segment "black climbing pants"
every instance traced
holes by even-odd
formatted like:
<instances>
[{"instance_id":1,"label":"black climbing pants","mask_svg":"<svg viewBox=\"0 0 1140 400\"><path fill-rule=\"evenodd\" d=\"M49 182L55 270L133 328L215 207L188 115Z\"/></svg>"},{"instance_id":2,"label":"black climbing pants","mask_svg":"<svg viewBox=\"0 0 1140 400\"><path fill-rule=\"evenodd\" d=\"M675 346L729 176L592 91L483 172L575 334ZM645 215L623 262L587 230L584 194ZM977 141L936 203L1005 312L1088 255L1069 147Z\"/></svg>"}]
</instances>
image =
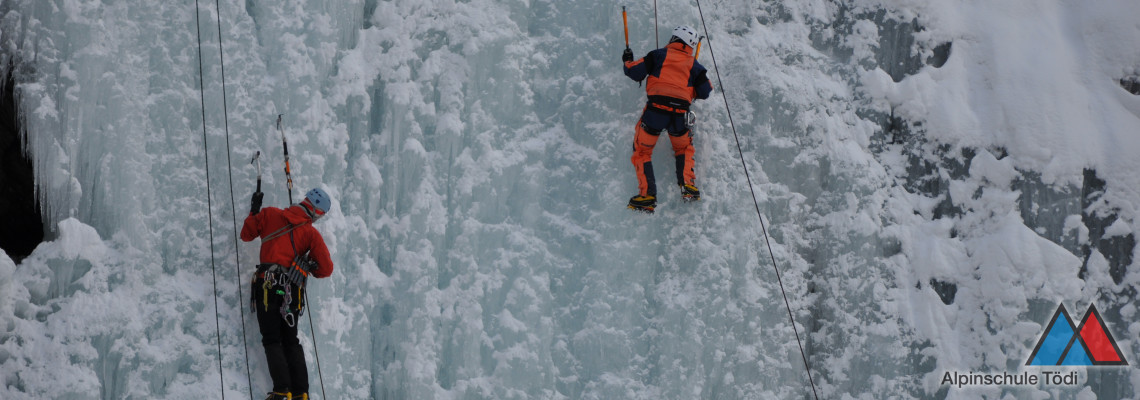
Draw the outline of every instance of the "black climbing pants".
<instances>
[{"instance_id":1,"label":"black climbing pants","mask_svg":"<svg viewBox=\"0 0 1140 400\"><path fill-rule=\"evenodd\" d=\"M298 338L297 313L290 314L292 324L282 316L281 309L286 293L281 285L265 285L265 274L259 271L253 279L252 298L261 334L274 392L307 393L309 388L306 362L303 350ZM297 288L293 286L290 294L295 297Z\"/></svg>"}]
</instances>

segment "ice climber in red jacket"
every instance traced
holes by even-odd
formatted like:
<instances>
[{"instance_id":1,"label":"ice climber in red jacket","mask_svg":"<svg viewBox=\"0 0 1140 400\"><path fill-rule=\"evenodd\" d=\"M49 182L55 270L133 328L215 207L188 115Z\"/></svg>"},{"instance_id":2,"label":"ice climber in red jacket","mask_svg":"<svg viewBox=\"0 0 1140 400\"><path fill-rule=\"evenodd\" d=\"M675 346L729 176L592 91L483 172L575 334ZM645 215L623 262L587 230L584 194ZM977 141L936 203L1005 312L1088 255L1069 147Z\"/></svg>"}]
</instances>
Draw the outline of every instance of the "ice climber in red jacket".
<instances>
[{"instance_id":1,"label":"ice climber in red jacket","mask_svg":"<svg viewBox=\"0 0 1140 400\"><path fill-rule=\"evenodd\" d=\"M330 276L334 265L322 236L312 225L329 211L332 201L323 190L316 188L308 192L303 202L284 209L269 207L261 210L263 193L257 192L252 196L250 213L243 223L241 239L248 242L260 237L262 241L259 264L252 280L252 304L255 309L273 385L273 390L266 399L306 400L309 387L305 355L298 339L297 319L303 314L305 284L308 277L323 278Z\"/></svg>"}]
</instances>

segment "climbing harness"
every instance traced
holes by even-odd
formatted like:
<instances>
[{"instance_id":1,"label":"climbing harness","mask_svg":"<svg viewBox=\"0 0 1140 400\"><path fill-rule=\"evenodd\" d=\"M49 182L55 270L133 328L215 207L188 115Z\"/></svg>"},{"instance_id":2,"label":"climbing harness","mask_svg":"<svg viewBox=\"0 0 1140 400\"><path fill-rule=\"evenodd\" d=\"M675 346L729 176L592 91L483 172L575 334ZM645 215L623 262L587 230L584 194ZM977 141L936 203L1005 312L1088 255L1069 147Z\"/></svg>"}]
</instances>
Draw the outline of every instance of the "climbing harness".
<instances>
[{"instance_id":1,"label":"climbing harness","mask_svg":"<svg viewBox=\"0 0 1140 400\"><path fill-rule=\"evenodd\" d=\"M784 300L790 321L797 340L797 344L810 382L813 395L818 400L819 396L817 392L803 345L795 323L793 314L774 255L763 217L759 207L758 199L753 186L738 135L734 125L730 108L716 61L711 38L708 37L709 51L717 77L728 116L745 174L752 196L757 215L760 221L765 240ZM707 26L699 0L696 2L705 34L708 38Z\"/></svg>"},{"instance_id":2,"label":"climbing harness","mask_svg":"<svg viewBox=\"0 0 1140 400\"><path fill-rule=\"evenodd\" d=\"M657 109L671 113L678 114L683 114L687 112L691 106L689 102L671 97L659 95L647 95L647 102L648 105Z\"/></svg>"},{"instance_id":3,"label":"climbing harness","mask_svg":"<svg viewBox=\"0 0 1140 400\"><path fill-rule=\"evenodd\" d=\"M262 294L260 303L263 311L269 312L270 292L282 297L282 304L277 311L290 327L295 327L296 318L304 315L304 297L305 285L303 280L298 281L291 277L288 268L275 264L258 264L253 283L254 287L259 286ZM251 298L251 308L255 308L258 303L256 298Z\"/></svg>"}]
</instances>

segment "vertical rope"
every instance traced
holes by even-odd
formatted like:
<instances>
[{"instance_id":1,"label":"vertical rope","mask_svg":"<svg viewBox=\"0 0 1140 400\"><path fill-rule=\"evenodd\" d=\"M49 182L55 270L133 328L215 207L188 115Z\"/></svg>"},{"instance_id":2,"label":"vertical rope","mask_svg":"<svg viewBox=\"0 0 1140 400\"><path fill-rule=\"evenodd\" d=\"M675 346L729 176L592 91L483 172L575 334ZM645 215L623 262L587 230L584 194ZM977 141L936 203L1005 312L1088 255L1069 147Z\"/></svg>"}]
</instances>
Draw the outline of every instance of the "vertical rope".
<instances>
[{"instance_id":1,"label":"vertical rope","mask_svg":"<svg viewBox=\"0 0 1140 400\"><path fill-rule=\"evenodd\" d=\"M752 184L749 171L744 157L740 140L734 125L730 108L716 61L711 39L709 35L699 0L696 1L705 35L709 44L709 51L717 77L729 120L736 143L746 178L753 200L756 212L761 225L764 237L778 281L792 327L795 333L797 343L809 380L814 397L818 400L818 396L810 368L794 318L779 269L776 262L764 220L758 202L757 196Z\"/></svg>"},{"instance_id":2,"label":"vertical rope","mask_svg":"<svg viewBox=\"0 0 1140 400\"><path fill-rule=\"evenodd\" d=\"M195 0L195 17L198 47L200 84L200 97L203 126L202 130L205 166L207 182L207 200L209 233L211 256L211 265L213 284L217 341L219 377L222 390L221 399L225 399L224 378L222 363L222 354L219 309L217 295L217 287L215 253L212 220L212 195L209 172L208 149L204 95L204 78L201 45L200 18L200 11L198 0Z\"/></svg>"},{"instance_id":3,"label":"vertical rope","mask_svg":"<svg viewBox=\"0 0 1140 400\"><path fill-rule=\"evenodd\" d=\"M322 400L326 400L328 398L325 392L325 387L323 381L323 376L320 365L318 348L315 334L315 330L312 318L312 305L309 301L307 296L308 290L304 290L305 303L310 309L308 316L310 327L310 331L313 341L313 350L318 372L319 381L322 394Z\"/></svg>"},{"instance_id":4,"label":"vertical rope","mask_svg":"<svg viewBox=\"0 0 1140 400\"><path fill-rule=\"evenodd\" d=\"M655 33L655 43L656 47L654 48L660 48L659 39L658 23L657 2L658 1L654 0L654 11Z\"/></svg>"},{"instance_id":5,"label":"vertical rope","mask_svg":"<svg viewBox=\"0 0 1140 400\"><path fill-rule=\"evenodd\" d=\"M240 259L236 213L236 201L234 196L230 138L228 127L228 106L224 64L223 40L220 16L220 0L215 0L219 47L219 55L223 102L223 109L227 154L227 165L229 180L229 188L231 200L231 209L234 223L233 227L235 256L235 269L236 281L239 292L238 300L240 304L238 308L241 315L241 322L243 345L243 350L247 372L247 376L250 398L253 399L252 379L249 360L247 336L244 311L244 294L240 269L241 264Z\"/></svg>"},{"instance_id":6,"label":"vertical rope","mask_svg":"<svg viewBox=\"0 0 1140 400\"><path fill-rule=\"evenodd\" d=\"M288 185L287 183L288 196L290 204L292 204L292 186L291 169L289 161L289 155L287 141L282 126L282 114L278 114L277 121L277 127L282 139L285 166L284 170L286 174ZM322 393L322 400L327 399L319 360L318 343L316 338L314 325L312 321L312 311L308 316L310 327L310 333L313 343L313 349L318 372L319 381ZM304 291L305 303L312 310L311 303L309 303L307 295L307 290ZM265 243L265 238L261 243ZM296 257L296 250L294 250Z\"/></svg>"}]
</instances>

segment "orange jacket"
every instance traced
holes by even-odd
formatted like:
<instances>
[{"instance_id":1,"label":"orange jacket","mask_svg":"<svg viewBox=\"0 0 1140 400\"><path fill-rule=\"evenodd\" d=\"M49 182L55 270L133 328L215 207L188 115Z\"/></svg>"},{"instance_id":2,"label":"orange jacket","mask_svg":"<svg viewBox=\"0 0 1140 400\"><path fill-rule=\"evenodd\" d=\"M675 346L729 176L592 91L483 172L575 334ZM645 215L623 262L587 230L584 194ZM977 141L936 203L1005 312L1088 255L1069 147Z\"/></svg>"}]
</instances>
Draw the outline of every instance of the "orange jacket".
<instances>
[{"instance_id":1,"label":"orange jacket","mask_svg":"<svg viewBox=\"0 0 1140 400\"><path fill-rule=\"evenodd\" d=\"M694 100L708 98L712 88L711 84L707 78L707 71L692 55L692 48L680 42L674 42L669 44L664 48L652 51L642 58L624 63L624 71L627 76L636 81L640 81L647 78L646 91L651 100L657 97L664 97L680 100L686 106Z\"/></svg>"},{"instance_id":2,"label":"orange jacket","mask_svg":"<svg viewBox=\"0 0 1140 400\"><path fill-rule=\"evenodd\" d=\"M246 242L272 234L280 229L290 225L295 226L291 234L285 234L261 244L260 262L276 264L287 267L291 264L296 255L294 251L294 243L297 252L302 254L309 250L310 257L318 263L318 269L309 272L318 279L330 276L333 270L333 263L326 245L320 233L312 226L310 218L300 206L295 205L283 210L273 207L263 208L259 213L250 215L245 219L241 232L241 239Z\"/></svg>"}]
</instances>

